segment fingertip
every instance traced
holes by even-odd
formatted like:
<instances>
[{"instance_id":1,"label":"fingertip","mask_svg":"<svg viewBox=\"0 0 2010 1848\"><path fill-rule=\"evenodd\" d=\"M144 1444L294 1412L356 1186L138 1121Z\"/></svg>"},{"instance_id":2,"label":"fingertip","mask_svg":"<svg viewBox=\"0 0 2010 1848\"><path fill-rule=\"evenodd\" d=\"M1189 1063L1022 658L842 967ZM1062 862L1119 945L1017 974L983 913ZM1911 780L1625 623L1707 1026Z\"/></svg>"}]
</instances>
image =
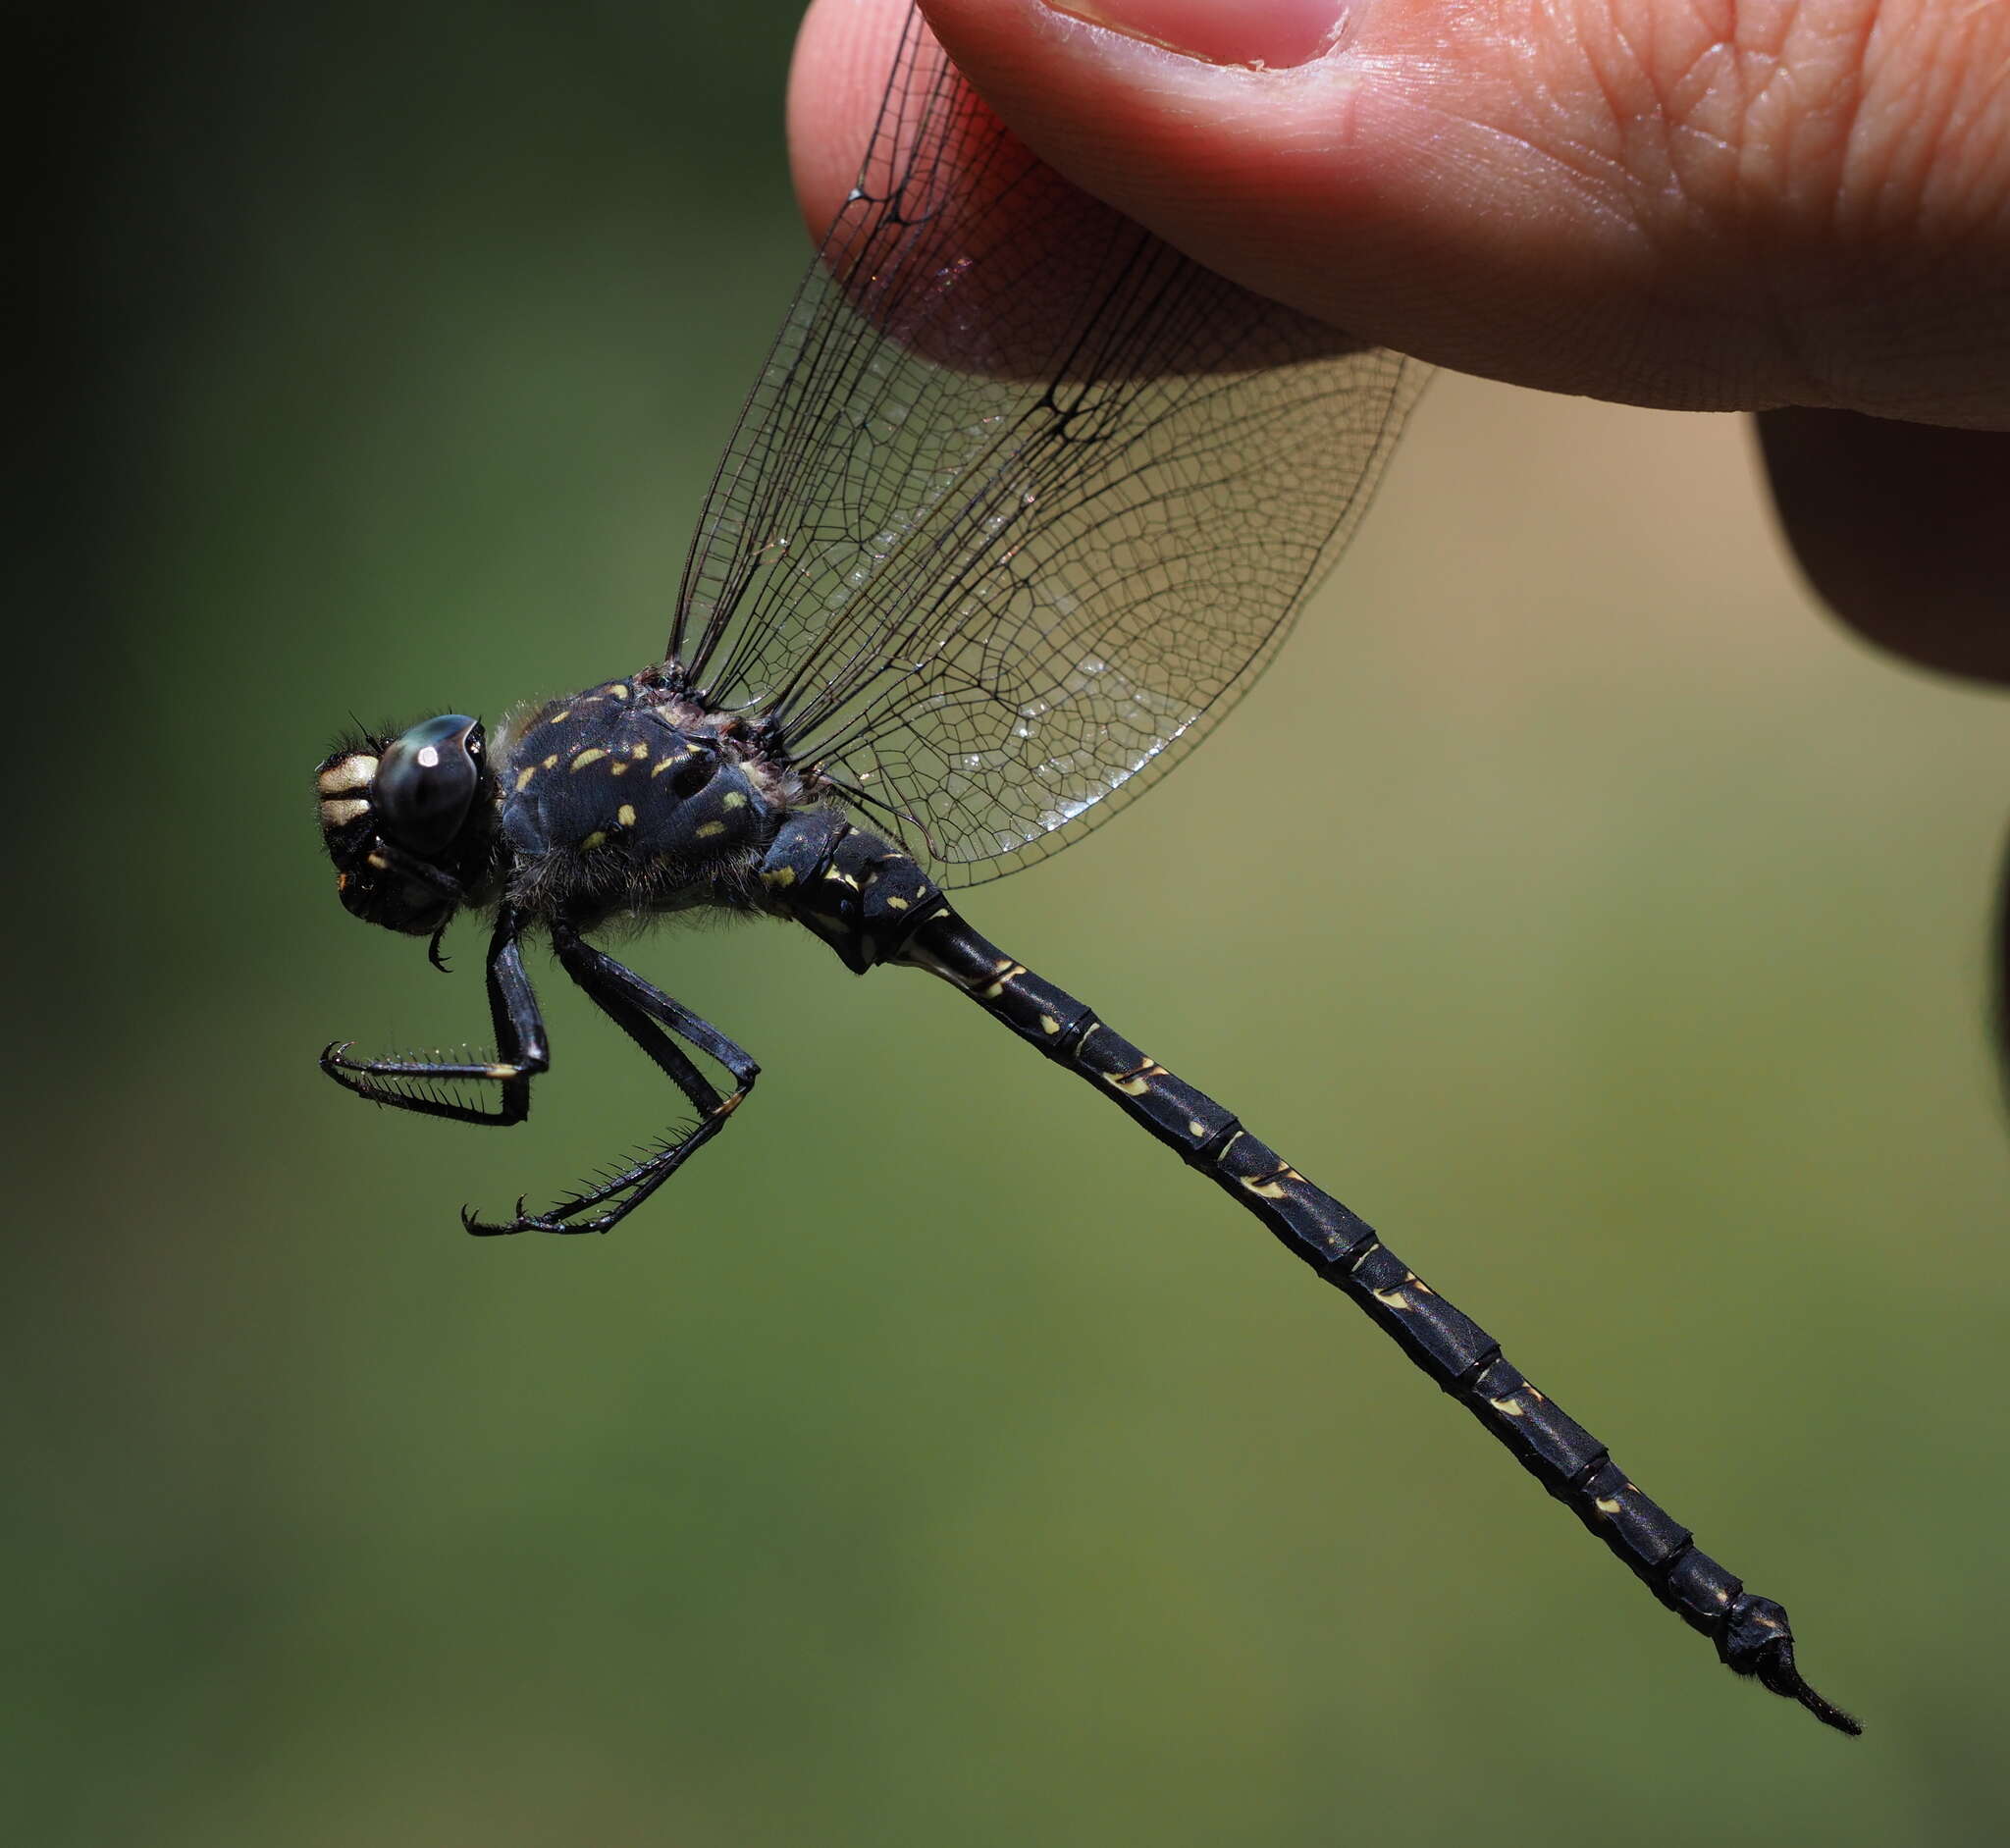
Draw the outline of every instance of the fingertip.
<instances>
[{"instance_id":1,"label":"fingertip","mask_svg":"<svg viewBox=\"0 0 2010 1848\"><path fill-rule=\"evenodd\" d=\"M1356 9L1315 54L1294 64L1219 61L1083 16L1115 7L1134 21L1129 0L921 0L928 26L981 97L1033 152L1073 183L1219 274L1360 339L1466 370L1578 392L1600 390L1596 343L1575 335L1585 321L1612 320L1613 290L1600 286L1591 303L1569 297L1572 221L1511 159L1500 170L1500 138L1446 111L1446 79L1430 56L1432 8L1418 0ZM904 0L816 0L800 36L789 96L796 178L806 217L820 235L853 182L908 7ZM1310 44L1308 18L1293 12L1297 37Z\"/></svg>"},{"instance_id":2,"label":"fingertip","mask_svg":"<svg viewBox=\"0 0 2010 1848\"><path fill-rule=\"evenodd\" d=\"M1812 587L1846 623L1877 645L1923 665L1967 677L2010 684L2010 608L2003 595L2003 507L2010 502L2010 434L1892 422L1846 411L1796 409L1763 412L1757 422L1780 523Z\"/></svg>"},{"instance_id":3,"label":"fingertip","mask_svg":"<svg viewBox=\"0 0 2010 1848\"><path fill-rule=\"evenodd\" d=\"M820 239L835 217L859 172L902 27L911 10L909 0L812 0L798 32L789 75L786 108L791 172L799 206L813 239Z\"/></svg>"},{"instance_id":4,"label":"fingertip","mask_svg":"<svg viewBox=\"0 0 2010 1848\"><path fill-rule=\"evenodd\" d=\"M1072 181L1209 267L1261 294L1366 337L1399 344L1418 331L1415 304L1443 293L1425 281L1407 222L1409 206L1446 155L1436 143L1442 120L1420 93L1388 79L1391 59L1366 53L1373 35L1349 23L1314 33L1298 0L1264 10L1274 57L1226 58L1194 21L1229 30L1230 0L1153 9L1202 44L1188 52L1141 31L1131 0L925 0L923 10L953 60L1001 118L1042 158Z\"/></svg>"}]
</instances>

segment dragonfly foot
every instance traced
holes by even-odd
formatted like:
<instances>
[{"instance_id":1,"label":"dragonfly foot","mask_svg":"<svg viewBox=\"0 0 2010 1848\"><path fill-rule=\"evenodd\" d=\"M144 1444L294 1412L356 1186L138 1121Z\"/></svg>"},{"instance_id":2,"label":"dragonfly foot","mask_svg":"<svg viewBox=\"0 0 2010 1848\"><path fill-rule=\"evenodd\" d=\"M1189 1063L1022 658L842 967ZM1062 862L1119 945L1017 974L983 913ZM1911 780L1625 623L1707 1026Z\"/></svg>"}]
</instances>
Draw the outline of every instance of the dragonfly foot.
<instances>
[{"instance_id":1,"label":"dragonfly foot","mask_svg":"<svg viewBox=\"0 0 2010 1848\"><path fill-rule=\"evenodd\" d=\"M545 1213L534 1214L527 1211L526 1196L518 1196L512 1216L503 1222L483 1220L472 1206L463 1206L459 1213L464 1232L477 1237L511 1236L528 1232L561 1235L605 1233L629 1210L626 1204L614 1211L590 1218L567 1218L567 1212L579 1212L592 1201L564 1202Z\"/></svg>"}]
</instances>

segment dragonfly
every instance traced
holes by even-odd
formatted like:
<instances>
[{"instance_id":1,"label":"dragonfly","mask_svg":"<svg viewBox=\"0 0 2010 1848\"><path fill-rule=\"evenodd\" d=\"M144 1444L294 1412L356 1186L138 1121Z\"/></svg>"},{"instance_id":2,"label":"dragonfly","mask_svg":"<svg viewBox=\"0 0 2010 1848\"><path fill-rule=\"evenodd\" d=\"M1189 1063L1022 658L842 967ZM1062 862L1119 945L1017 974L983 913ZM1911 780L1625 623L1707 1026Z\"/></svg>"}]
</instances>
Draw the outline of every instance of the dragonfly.
<instances>
[{"instance_id":1,"label":"dragonfly","mask_svg":"<svg viewBox=\"0 0 2010 1848\"><path fill-rule=\"evenodd\" d=\"M754 1088L759 1065L725 1033L596 944L604 926L731 912L804 925L857 975L893 965L936 976L1134 1120L1352 1301L1731 1667L1848 1734L1861 1728L1801 1676L1786 1611L1717 1562L1474 1322L1419 1278L1362 1219L1079 1000L980 935L947 897L1071 844L1184 759L1260 674L1358 523L1426 369L1242 290L1061 180L1003 127L962 79L918 14L906 19L860 174L795 298L718 466L688 557L666 648L632 670L510 714L494 735L464 713L345 738L316 768L320 829L349 914L439 945L463 911L492 921L485 968L494 1055L360 1057L346 1040L324 1050L321 1070L360 1097L448 1122L520 1124L552 1054L525 954L533 936L687 1102L696 1119L547 1209L461 1220L477 1236L604 1233L639 1207L723 1129Z\"/></svg>"}]
</instances>

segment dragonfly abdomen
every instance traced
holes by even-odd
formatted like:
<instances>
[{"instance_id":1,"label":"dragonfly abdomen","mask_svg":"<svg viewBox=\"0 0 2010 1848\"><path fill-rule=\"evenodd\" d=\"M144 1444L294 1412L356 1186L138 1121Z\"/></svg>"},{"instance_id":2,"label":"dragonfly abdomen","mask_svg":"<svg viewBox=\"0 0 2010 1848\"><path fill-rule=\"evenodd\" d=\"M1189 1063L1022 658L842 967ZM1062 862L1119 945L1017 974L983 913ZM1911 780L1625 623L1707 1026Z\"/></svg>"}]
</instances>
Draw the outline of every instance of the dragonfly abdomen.
<instances>
[{"instance_id":1,"label":"dragonfly abdomen","mask_svg":"<svg viewBox=\"0 0 2010 1848\"><path fill-rule=\"evenodd\" d=\"M926 917L893 957L945 978L1056 1063L1077 1073L1253 1214L1293 1252L1360 1306L1438 1385L1470 1412L1669 1609L1714 1641L1721 1661L1847 1733L1860 1731L1859 1723L1808 1687L1795 1666L1791 1628L1781 1606L1745 1591L1741 1580L1695 1547L1690 1531L1637 1488L1601 1442L1526 1380L1488 1333L1419 1278L1357 1214L1314 1185L1245 1129L1234 1115L1120 1035L1084 1004L997 949L945 905Z\"/></svg>"}]
</instances>

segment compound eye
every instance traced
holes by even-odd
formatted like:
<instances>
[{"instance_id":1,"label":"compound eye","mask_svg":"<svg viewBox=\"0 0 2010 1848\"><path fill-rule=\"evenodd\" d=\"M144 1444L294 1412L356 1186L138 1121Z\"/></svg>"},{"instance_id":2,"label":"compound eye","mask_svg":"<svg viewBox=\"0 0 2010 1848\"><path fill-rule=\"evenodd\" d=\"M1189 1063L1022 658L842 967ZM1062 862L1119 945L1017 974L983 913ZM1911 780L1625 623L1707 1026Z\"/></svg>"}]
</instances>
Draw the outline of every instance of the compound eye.
<instances>
[{"instance_id":1,"label":"compound eye","mask_svg":"<svg viewBox=\"0 0 2010 1848\"><path fill-rule=\"evenodd\" d=\"M372 792L383 833L420 856L438 853L451 842L465 820L480 784L484 743L481 722L465 715L445 713L411 727L383 752Z\"/></svg>"}]
</instances>

